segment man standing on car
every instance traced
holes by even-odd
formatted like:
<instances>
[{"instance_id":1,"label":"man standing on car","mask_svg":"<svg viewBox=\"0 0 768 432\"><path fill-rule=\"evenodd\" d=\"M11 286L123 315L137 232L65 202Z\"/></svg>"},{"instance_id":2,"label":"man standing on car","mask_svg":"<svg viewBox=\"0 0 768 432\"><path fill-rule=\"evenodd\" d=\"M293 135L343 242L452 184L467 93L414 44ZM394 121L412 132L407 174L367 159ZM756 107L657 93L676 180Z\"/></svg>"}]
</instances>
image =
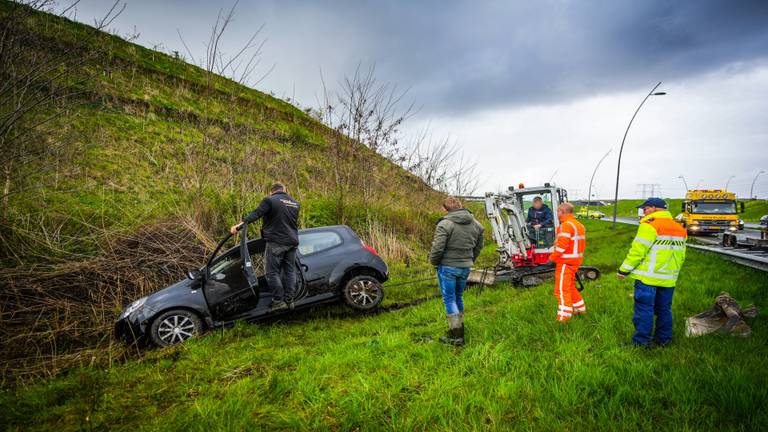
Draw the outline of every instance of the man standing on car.
<instances>
[{"instance_id":1,"label":"man standing on car","mask_svg":"<svg viewBox=\"0 0 768 432\"><path fill-rule=\"evenodd\" d=\"M442 205L443 209L447 214L438 221L429 257L430 261L437 269L438 280L445 306L449 328L448 335L440 338L441 342L459 346L464 346L464 328L463 317L464 306L462 296L471 267L479 255L483 245L483 227L467 209L462 208L461 202L457 198L449 196L443 200Z\"/></svg>"},{"instance_id":2,"label":"man standing on car","mask_svg":"<svg viewBox=\"0 0 768 432\"><path fill-rule=\"evenodd\" d=\"M296 254L298 243L298 219L300 204L287 193L285 185L276 181L271 187L271 195L264 198L256 209L243 218L241 222L231 227L230 231L234 236L243 225L263 218L263 223L261 231L262 238L266 241L265 256L265 276L268 285L272 292L272 302L270 308L275 311L293 308L296 283Z\"/></svg>"}]
</instances>

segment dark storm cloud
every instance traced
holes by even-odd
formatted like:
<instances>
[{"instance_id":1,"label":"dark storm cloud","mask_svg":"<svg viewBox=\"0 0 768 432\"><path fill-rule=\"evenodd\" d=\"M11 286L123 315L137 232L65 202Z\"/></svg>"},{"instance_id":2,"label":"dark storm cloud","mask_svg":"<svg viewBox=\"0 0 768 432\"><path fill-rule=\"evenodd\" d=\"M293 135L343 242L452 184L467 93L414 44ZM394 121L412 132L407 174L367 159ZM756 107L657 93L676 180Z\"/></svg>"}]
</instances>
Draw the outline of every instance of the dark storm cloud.
<instances>
[{"instance_id":1,"label":"dark storm cloud","mask_svg":"<svg viewBox=\"0 0 768 432\"><path fill-rule=\"evenodd\" d=\"M430 110L463 111L498 105L558 102L591 93L605 93L703 73L733 62L749 62L768 56L768 2L699 1L679 2L665 1L605 2L545 1L513 5L502 2L481 5L477 2L446 6L447 2L408 2L368 7L338 7L347 20L370 23L370 46L383 72L394 81L413 86L414 96Z\"/></svg>"},{"instance_id":2,"label":"dark storm cloud","mask_svg":"<svg viewBox=\"0 0 768 432\"><path fill-rule=\"evenodd\" d=\"M378 1L242 1L238 7L239 25L264 22L270 40L265 51L266 62L277 62L277 70L263 85L280 94L290 93L292 82L304 87L318 86L318 66L333 74L350 74L358 62L376 62L379 77L411 89L411 95L426 112L460 113L498 106L557 103L592 94L604 94L649 86L660 80L677 80L709 72L731 63L742 63L746 67L768 57L768 1L736 1L690 0L586 1L546 0L522 2ZM196 31L204 39L205 24L214 21L217 9L230 7L231 1L206 2L130 0L124 21L171 47L179 45L174 30L179 27L192 39ZM84 1L82 8L103 8L102 4ZM297 96L306 98L309 92L300 88Z\"/></svg>"}]
</instances>

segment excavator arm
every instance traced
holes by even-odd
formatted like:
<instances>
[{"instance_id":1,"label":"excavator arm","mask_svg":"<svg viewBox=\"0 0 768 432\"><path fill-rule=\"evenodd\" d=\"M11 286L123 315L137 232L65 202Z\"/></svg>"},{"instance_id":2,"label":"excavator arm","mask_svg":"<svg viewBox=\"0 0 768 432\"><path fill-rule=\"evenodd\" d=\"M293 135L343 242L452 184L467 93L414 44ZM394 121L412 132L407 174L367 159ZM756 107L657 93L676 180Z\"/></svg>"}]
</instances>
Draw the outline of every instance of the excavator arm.
<instances>
[{"instance_id":1,"label":"excavator arm","mask_svg":"<svg viewBox=\"0 0 768 432\"><path fill-rule=\"evenodd\" d=\"M491 224L493 237L498 246L501 261L505 262L515 255L524 255L531 246L528 230L520 205L516 201L514 196L508 195L488 193L485 198L485 205L486 215Z\"/></svg>"}]
</instances>

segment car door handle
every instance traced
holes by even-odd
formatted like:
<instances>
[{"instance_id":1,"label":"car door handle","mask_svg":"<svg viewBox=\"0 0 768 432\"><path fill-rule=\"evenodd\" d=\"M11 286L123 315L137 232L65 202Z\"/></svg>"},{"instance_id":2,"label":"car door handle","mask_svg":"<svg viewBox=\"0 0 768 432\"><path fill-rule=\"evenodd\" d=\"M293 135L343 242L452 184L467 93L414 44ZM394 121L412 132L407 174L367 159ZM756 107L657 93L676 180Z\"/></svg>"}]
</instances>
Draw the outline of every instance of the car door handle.
<instances>
[{"instance_id":1,"label":"car door handle","mask_svg":"<svg viewBox=\"0 0 768 432\"><path fill-rule=\"evenodd\" d=\"M301 267L304 272L307 272L309 270L308 266L307 266L304 264L302 264Z\"/></svg>"}]
</instances>

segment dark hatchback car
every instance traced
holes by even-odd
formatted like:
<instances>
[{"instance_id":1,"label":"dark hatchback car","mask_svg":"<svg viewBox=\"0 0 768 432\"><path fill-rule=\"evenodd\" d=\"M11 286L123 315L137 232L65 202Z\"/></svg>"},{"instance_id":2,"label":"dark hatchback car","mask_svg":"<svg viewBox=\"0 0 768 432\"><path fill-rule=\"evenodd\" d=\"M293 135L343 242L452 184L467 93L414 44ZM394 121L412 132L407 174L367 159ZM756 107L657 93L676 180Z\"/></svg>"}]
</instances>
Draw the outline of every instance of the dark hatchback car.
<instances>
[{"instance_id":1,"label":"dark hatchback car","mask_svg":"<svg viewBox=\"0 0 768 432\"><path fill-rule=\"evenodd\" d=\"M289 311L271 312L270 305L272 296L264 277L263 256L265 244L263 239L248 240L244 232L239 245L220 253L230 234L222 240L203 268L189 272L186 279L133 302L122 311L115 325L115 336L127 343L151 344L165 346L176 344L206 330L223 326L239 320L253 321ZM373 248L365 244L349 227L341 225L300 230L297 260L297 283L295 301L295 310L325 303L342 301L355 310L368 311L378 307L384 296L382 284L388 279L388 268ZM245 261L242 257L246 244L248 253Z\"/></svg>"}]
</instances>

